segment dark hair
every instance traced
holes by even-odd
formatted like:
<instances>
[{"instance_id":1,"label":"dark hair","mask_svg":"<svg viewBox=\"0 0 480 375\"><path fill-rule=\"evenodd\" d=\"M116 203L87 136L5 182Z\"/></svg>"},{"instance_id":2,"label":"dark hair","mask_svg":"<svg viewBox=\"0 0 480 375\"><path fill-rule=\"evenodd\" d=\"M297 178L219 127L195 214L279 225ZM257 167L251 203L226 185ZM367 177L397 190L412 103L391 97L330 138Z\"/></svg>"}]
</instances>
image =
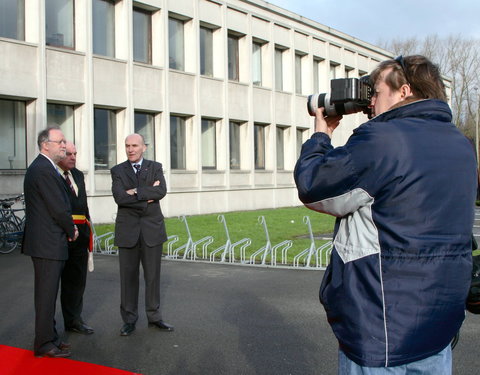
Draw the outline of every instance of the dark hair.
<instances>
[{"instance_id":1,"label":"dark hair","mask_svg":"<svg viewBox=\"0 0 480 375\"><path fill-rule=\"evenodd\" d=\"M418 55L413 55L404 57L400 56L395 59L388 60L381 62L371 74L371 82L375 84L384 70L391 68L392 70L385 78L385 83L393 90L398 90L405 84L409 85L412 91L414 99L438 99L447 102L447 97L445 87L441 75L439 67L424 56Z\"/></svg>"},{"instance_id":2,"label":"dark hair","mask_svg":"<svg viewBox=\"0 0 480 375\"><path fill-rule=\"evenodd\" d=\"M61 129L57 126L51 126L39 132L37 140L37 144L39 148L40 149L41 149L41 145L49 140L49 135L51 130L56 129L56 130L60 130Z\"/></svg>"}]
</instances>

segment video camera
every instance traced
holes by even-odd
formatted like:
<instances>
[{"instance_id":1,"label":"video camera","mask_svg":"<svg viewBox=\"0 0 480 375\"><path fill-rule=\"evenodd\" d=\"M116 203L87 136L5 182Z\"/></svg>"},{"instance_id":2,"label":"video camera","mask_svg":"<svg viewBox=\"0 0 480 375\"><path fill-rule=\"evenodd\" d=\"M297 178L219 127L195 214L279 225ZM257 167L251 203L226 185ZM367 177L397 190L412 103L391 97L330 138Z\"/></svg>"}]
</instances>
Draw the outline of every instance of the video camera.
<instances>
[{"instance_id":1,"label":"video camera","mask_svg":"<svg viewBox=\"0 0 480 375\"><path fill-rule=\"evenodd\" d=\"M332 116L356 113L361 111L366 114L370 118L373 116L369 107L373 93L373 88L370 80L370 76L364 76L360 78L343 78L331 80L331 93L320 93L308 95L307 108L310 115L314 116L317 109L321 107L325 108L324 114L327 116Z\"/></svg>"}]
</instances>

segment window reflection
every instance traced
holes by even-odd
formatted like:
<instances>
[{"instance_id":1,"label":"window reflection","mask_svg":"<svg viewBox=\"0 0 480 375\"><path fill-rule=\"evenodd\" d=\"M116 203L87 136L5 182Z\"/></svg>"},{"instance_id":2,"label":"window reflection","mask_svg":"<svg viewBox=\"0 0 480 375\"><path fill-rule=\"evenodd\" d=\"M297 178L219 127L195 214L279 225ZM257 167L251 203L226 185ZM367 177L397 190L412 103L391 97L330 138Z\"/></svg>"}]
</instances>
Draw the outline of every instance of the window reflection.
<instances>
[{"instance_id":1,"label":"window reflection","mask_svg":"<svg viewBox=\"0 0 480 375\"><path fill-rule=\"evenodd\" d=\"M113 0L94 0L93 3L92 15L93 19L93 53L95 54L112 57L115 57L115 5Z\"/></svg>"},{"instance_id":2,"label":"window reflection","mask_svg":"<svg viewBox=\"0 0 480 375\"><path fill-rule=\"evenodd\" d=\"M74 48L74 0L45 0L45 16L46 38L46 44L48 45L60 47Z\"/></svg>"},{"instance_id":3,"label":"window reflection","mask_svg":"<svg viewBox=\"0 0 480 375\"><path fill-rule=\"evenodd\" d=\"M95 108L94 113L94 137L95 147L94 151L95 157L95 170L106 170L112 168L116 163L116 115L114 111L100 108Z\"/></svg>"},{"instance_id":4,"label":"window reflection","mask_svg":"<svg viewBox=\"0 0 480 375\"><path fill-rule=\"evenodd\" d=\"M26 107L25 102L8 100L0 100L0 169L26 169Z\"/></svg>"}]
</instances>

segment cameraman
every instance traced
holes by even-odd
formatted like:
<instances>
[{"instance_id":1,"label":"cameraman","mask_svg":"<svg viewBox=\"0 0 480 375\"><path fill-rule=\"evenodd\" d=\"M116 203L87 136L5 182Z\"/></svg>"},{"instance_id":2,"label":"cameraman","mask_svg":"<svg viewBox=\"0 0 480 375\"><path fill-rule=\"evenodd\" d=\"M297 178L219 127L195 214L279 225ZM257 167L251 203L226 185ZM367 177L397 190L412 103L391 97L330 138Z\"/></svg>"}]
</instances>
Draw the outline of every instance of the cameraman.
<instances>
[{"instance_id":1,"label":"cameraman","mask_svg":"<svg viewBox=\"0 0 480 375\"><path fill-rule=\"evenodd\" d=\"M315 133L303 146L294 173L300 199L309 209L337 216L331 259L320 288L320 301L324 305L330 325L339 342L338 374L452 374L452 364L450 343L465 318L465 302L471 278L471 239L477 183L475 155L469 142L451 122L452 116L447 100L444 86L438 67L422 56L400 57L380 63L370 76L374 91L370 105L374 118L358 127L343 147L332 148L330 137L340 122L342 116L324 117L322 107L315 114Z\"/></svg>"}]
</instances>

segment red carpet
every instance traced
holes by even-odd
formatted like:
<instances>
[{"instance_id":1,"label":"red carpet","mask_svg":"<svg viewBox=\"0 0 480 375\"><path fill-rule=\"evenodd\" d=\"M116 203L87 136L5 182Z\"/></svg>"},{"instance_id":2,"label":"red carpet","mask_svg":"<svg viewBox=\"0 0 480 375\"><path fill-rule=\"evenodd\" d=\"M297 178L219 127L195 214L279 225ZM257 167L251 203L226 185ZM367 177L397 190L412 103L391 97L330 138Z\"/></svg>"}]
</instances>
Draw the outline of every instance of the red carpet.
<instances>
[{"instance_id":1,"label":"red carpet","mask_svg":"<svg viewBox=\"0 0 480 375\"><path fill-rule=\"evenodd\" d=\"M78 361L60 358L35 358L32 351L1 345L0 346L0 375L79 375L141 375L136 373Z\"/></svg>"}]
</instances>

